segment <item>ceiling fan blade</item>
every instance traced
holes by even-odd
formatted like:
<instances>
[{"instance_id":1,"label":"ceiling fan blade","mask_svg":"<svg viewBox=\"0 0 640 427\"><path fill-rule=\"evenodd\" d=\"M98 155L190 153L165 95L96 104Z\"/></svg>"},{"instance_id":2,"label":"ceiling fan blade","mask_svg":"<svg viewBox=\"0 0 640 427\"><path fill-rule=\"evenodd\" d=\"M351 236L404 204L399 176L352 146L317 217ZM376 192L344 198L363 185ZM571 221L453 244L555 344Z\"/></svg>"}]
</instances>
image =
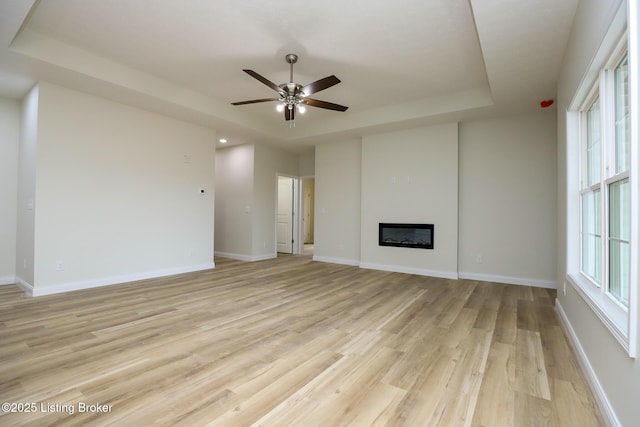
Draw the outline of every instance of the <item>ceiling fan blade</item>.
<instances>
[{"instance_id":1,"label":"ceiling fan blade","mask_svg":"<svg viewBox=\"0 0 640 427\"><path fill-rule=\"evenodd\" d=\"M232 105L241 105L257 103L273 101L277 101L280 99L276 98L267 98L263 99L258 99L245 101L237 102L233 102Z\"/></svg>"},{"instance_id":2,"label":"ceiling fan blade","mask_svg":"<svg viewBox=\"0 0 640 427\"><path fill-rule=\"evenodd\" d=\"M326 89L341 82L335 75L332 75L319 80L318 80L303 87L301 91L307 96L312 94Z\"/></svg>"},{"instance_id":3,"label":"ceiling fan blade","mask_svg":"<svg viewBox=\"0 0 640 427\"><path fill-rule=\"evenodd\" d=\"M243 69L243 71L256 79L274 90L280 93L284 94L285 92L284 90L274 83L259 74L252 70L247 69Z\"/></svg>"},{"instance_id":4,"label":"ceiling fan blade","mask_svg":"<svg viewBox=\"0 0 640 427\"><path fill-rule=\"evenodd\" d=\"M309 98L305 98L304 103L310 106L338 111L345 112L349 107L329 102Z\"/></svg>"}]
</instances>

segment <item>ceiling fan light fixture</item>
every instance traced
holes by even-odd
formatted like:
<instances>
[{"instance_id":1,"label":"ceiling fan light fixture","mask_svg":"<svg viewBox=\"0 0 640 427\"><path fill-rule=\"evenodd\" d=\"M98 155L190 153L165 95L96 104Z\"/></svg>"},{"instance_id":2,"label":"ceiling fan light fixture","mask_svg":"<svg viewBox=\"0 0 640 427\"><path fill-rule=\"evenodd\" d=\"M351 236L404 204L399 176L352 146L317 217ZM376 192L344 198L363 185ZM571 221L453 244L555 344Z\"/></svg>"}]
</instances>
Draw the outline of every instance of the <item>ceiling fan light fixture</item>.
<instances>
[{"instance_id":1,"label":"ceiling fan light fixture","mask_svg":"<svg viewBox=\"0 0 640 427\"><path fill-rule=\"evenodd\" d=\"M285 58L290 65L290 79L288 83L276 84L250 69L243 69L243 71L278 93L278 98L270 98L256 99L247 101L233 102L232 105L242 105L274 101L279 102L275 109L279 112L284 112L285 120L293 124L296 110L300 113L304 113L307 105L314 107L343 112L349 108L341 105L306 97L306 96L322 91L341 82L335 75L331 75L303 86L293 81L293 64L297 62L298 56L294 54L288 54Z\"/></svg>"}]
</instances>

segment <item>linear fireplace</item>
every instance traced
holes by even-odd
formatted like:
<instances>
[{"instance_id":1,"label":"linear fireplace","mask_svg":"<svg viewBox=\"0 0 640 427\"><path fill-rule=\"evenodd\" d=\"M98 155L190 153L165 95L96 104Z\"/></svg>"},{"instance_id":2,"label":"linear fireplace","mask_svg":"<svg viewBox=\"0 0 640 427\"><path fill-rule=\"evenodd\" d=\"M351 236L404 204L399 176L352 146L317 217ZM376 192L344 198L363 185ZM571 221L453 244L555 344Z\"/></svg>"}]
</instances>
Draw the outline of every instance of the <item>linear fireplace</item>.
<instances>
[{"instance_id":1,"label":"linear fireplace","mask_svg":"<svg viewBox=\"0 0 640 427\"><path fill-rule=\"evenodd\" d=\"M392 223L379 223L379 246L388 246L414 248L430 249L434 248L434 224L414 224Z\"/></svg>"}]
</instances>

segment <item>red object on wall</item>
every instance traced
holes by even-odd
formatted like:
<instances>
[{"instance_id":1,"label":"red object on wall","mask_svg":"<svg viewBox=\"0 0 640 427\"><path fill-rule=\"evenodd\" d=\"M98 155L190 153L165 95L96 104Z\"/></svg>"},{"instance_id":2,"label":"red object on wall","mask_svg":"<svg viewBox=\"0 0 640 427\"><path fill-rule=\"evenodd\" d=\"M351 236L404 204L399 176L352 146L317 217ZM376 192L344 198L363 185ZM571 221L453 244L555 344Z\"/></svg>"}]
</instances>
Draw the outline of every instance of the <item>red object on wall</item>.
<instances>
[{"instance_id":1,"label":"red object on wall","mask_svg":"<svg viewBox=\"0 0 640 427\"><path fill-rule=\"evenodd\" d=\"M549 100L544 100L540 102L540 107L543 108L547 108L554 104L554 100L552 99L547 99Z\"/></svg>"}]
</instances>

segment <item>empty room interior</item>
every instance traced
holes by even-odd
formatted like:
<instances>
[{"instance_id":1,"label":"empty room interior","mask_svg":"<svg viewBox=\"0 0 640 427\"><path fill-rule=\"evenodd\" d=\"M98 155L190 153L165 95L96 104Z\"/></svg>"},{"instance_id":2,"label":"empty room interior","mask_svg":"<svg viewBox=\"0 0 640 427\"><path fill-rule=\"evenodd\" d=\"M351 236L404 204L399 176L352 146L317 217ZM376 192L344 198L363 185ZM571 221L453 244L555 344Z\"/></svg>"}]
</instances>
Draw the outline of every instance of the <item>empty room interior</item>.
<instances>
[{"instance_id":1,"label":"empty room interior","mask_svg":"<svg viewBox=\"0 0 640 427\"><path fill-rule=\"evenodd\" d=\"M336 1L6 0L0 7L0 425L419 426L637 426L640 419L639 303L640 273L640 10L637 0L462 0Z\"/></svg>"}]
</instances>

